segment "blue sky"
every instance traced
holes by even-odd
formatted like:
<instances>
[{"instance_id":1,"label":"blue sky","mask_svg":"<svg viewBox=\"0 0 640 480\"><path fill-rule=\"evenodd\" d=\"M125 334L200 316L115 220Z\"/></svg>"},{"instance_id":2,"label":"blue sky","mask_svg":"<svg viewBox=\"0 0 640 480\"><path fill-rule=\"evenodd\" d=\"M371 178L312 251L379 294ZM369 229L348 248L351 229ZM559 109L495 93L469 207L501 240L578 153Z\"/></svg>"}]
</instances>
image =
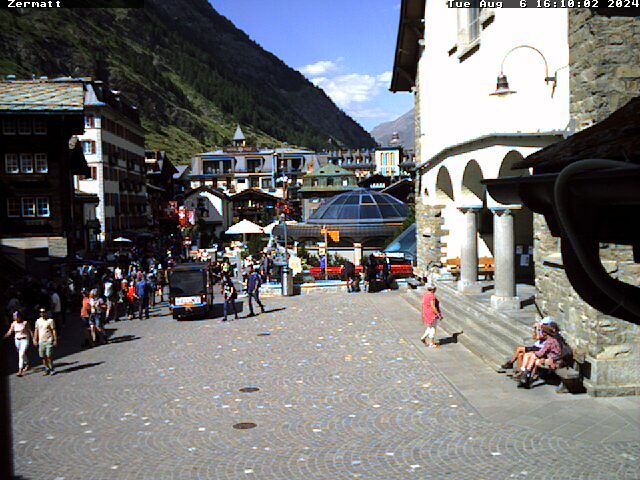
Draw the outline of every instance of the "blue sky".
<instances>
[{"instance_id":1,"label":"blue sky","mask_svg":"<svg viewBox=\"0 0 640 480\"><path fill-rule=\"evenodd\" d=\"M288 65L301 71L314 83L319 86L344 110L368 130L382 122L394 119L412 108L413 100L409 93L392 93L388 91L394 55L399 15L400 0L209 0L216 10L228 18L264 48L278 56Z\"/></svg>"}]
</instances>

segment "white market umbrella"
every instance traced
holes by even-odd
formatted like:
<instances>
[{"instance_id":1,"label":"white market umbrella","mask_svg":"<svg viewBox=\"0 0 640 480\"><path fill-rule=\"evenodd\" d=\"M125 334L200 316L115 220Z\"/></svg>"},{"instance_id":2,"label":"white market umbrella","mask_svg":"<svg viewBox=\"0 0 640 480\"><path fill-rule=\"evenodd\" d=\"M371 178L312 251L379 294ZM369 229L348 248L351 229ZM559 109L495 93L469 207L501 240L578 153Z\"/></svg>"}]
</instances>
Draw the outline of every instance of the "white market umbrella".
<instances>
[{"instance_id":1,"label":"white market umbrella","mask_svg":"<svg viewBox=\"0 0 640 480\"><path fill-rule=\"evenodd\" d=\"M127 238L121 237L119 237L115 239L114 238L113 242L126 243L133 243L133 241Z\"/></svg>"},{"instance_id":2,"label":"white market umbrella","mask_svg":"<svg viewBox=\"0 0 640 480\"><path fill-rule=\"evenodd\" d=\"M243 242L246 242L246 234L264 234L264 229L260 226L248 220L245 219L230 227L225 233L229 235L243 235Z\"/></svg>"},{"instance_id":3,"label":"white market umbrella","mask_svg":"<svg viewBox=\"0 0 640 480\"><path fill-rule=\"evenodd\" d=\"M280 222L273 222L266 226L265 226L263 230L265 234L270 235L272 234L273 230L279 223Z\"/></svg>"},{"instance_id":4,"label":"white market umbrella","mask_svg":"<svg viewBox=\"0 0 640 480\"><path fill-rule=\"evenodd\" d=\"M230 227L225 233L230 235L251 234L264 234L264 229L260 226L248 220L245 219Z\"/></svg>"}]
</instances>

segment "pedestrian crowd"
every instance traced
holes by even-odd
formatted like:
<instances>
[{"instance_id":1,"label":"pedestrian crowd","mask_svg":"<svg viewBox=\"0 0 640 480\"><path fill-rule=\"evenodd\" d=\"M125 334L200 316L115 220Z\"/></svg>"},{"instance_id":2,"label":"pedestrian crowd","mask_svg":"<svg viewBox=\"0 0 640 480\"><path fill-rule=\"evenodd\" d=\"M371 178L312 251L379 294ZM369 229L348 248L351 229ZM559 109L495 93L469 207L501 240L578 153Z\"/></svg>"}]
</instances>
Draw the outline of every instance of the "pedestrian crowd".
<instances>
[{"instance_id":1,"label":"pedestrian crowd","mask_svg":"<svg viewBox=\"0 0 640 480\"><path fill-rule=\"evenodd\" d=\"M144 257L140 260L119 263L113 268L107 268L103 262L88 263L73 269L66 274L58 276L55 281L27 276L11 285L1 296L5 307L2 313L7 330L3 338L13 337L18 357L18 376L23 376L29 369L27 353L30 345L36 346L43 363L45 375L55 374L53 363L53 352L67 322L68 312L78 312L84 334L82 347L91 347L108 342L105 326L112 321L131 320L136 318L149 319L149 308L164 300L164 290L167 283L167 270L155 257Z\"/></svg>"}]
</instances>

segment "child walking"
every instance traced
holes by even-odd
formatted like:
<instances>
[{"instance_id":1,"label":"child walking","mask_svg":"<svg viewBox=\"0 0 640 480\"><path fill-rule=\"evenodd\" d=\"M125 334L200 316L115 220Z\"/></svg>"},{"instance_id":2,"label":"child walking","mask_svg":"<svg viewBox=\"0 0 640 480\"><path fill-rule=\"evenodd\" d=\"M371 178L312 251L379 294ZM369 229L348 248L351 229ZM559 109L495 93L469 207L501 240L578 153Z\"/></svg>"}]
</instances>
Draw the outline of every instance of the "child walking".
<instances>
[{"instance_id":1,"label":"child walking","mask_svg":"<svg viewBox=\"0 0 640 480\"><path fill-rule=\"evenodd\" d=\"M436 348L440 346L435 340L436 329L438 321L442 319L442 314L439 306L439 302L435 295L436 287L432 283L427 286L427 291L424 295L422 301L422 315L423 323L425 326L425 331L421 339L421 341L431 348Z\"/></svg>"}]
</instances>

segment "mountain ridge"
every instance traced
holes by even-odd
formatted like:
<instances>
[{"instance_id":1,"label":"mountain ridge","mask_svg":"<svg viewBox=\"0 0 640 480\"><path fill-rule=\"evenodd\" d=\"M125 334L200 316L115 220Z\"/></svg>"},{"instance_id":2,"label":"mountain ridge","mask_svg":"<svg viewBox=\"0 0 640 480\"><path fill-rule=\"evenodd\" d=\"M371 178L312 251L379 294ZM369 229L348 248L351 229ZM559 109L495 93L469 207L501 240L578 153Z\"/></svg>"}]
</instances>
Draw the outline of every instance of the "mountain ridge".
<instances>
[{"instance_id":1,"label":"mountain ridge","mask_svg":"<svg viewBox=\"0 0 640 480\"><path fill-rule=\"evenodd\" d=\"M371 134L378 143L383 146L388 145L394 133L397 132L400 140L399 142L405 149L414 149L415 142L414 109L411 110L392 121L384 122L378 125L371 130Z\"/></svg>"},{"instance_id":2,"label":"mountain ridge","mask_svg":"<svg viewBox=\"0 0 640 480\"><path fill-rule=\"evenodd\" d=\"M353 147L374 145L374 140L363 128L336 106L322 90L312 84L299 72L289 67L278 57L264 49L204 0L147 0L144 9L117 10L97 9L67 9L27 12L23 14L0 9L0 74L90 76L104 80L113 88L120 90L139 107L143 124L149 133L147 147L166 150L173 159L186 162L195 153L227 143L232 137L236 124L240 123L249 140L266 145L288 143L317 149L326 146L330 137L336 143Z\"/></svg>"}]
</instances>

